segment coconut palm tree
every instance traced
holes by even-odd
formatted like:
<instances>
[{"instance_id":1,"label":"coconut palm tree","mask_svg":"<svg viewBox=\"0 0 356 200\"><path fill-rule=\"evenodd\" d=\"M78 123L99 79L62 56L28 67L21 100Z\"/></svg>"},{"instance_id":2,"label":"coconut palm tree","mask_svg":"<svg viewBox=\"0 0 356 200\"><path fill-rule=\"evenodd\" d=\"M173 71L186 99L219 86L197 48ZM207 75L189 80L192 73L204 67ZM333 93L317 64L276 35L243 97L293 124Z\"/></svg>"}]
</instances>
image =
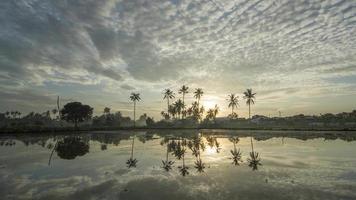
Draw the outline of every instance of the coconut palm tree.
<instances>
[{"instance_id":1,"label":"coconut palm tree","mask_svg":"<svg viewBox=\"0 0 356 200\"><path fill-rule=\"evenodd\" d=\"M246 103L249 107L249 119L251 118L251 114L250 116L251 111L250 106L255 103L255 97L256 93L254 93L253 94L252 89L247 89L244 93L244 99L246 99Z\"/></svg>"},{"instance_id":2,"label":"coconut palm tree","mask_svg":"<svg viewBox=\"0 0 356 200\"><path fill-rule=\"evenodd\" d=\"M130 98L130 100L134 102L134 126L135 128L136 118L136 102L140 101L141 100L140 95L139 93L131 93Z\"/></svg>"},{"instance_id":3,"label":"coconut palm tree","mask_svg":"<svg viewBox=\"0 0 356 200\"><path fill-rule=\"evenodd\" d=\"M169 89L165 89L163 93L164 95L163 99L167 99L167 110L168 114L169 112L170 102L169 104L170 99L174 99L175 97L174 93L173 91Z\"/></svg>"},{"instance_id":4,"label":"coconut palm tree","mask_svg":"<svg viewBox=\"0 0 356 200\"><path fill-rule=\"evenodd\" d=\"M259 153L254 151L253 140L252 142L252 137L250 138L251 140L251 147L252 151L250 153L250 158L248 158L249 166L250 167L251 167L253 171L256 170L258 170L258 166L263 165L260 163L261 159L259 157Z\"/></svg>"},{"instance_id":5,"label":"coconut palm tree","mask_svg":"<svg viewBox=\"0 0 356 200\"><path fill-rule=\"evenodd\" d=\"M234 144L234 148L235 149L231 150L230 151L232 155L232 158L230 158L234 161L233 162L232 164L237 165L239 165L242 160L242 152L240 151L240 147L237 151L236 144L239 142L239 138L237 137L232 137L228 139Z\"/></svg>"},{"instance_id":6,"label":"coconut palm tree","mask_svg":"<svg viewBox=\"0 0 356 200\"><path fill-rule=\"evenodd\" d=\"M207 112L206 118L207 120L211 120L214 119L214 109L209 109Z\"/></svg>"},{"instance_id":7,"label":"coconut palm tree","mask_svg":"<svg viewBox=\"0 0 356 200\"><path fill-rule=\"evenodd\" d=\"M199 107L200 100L204 93L202 89L203 88L197 88L194 93L194 97L197 99L198 107Z\"/></svg>"},{"instance_id":8,"label":"coconut palm tree","mask_svg":"<svg viewBox=\"0 0 356 200\"><path fill-rule=\"evenodd\" d=\"M187 90L190 88L184 85L179 89L179 94L183 94L182 95L183 104L185 105L185 93L186 95L189 91ZM185 117L185 114L182 116ZM185 111L185 109L182 110Z\"/></svg>"},{"instance_id":9,"label":"coconut palm tree","mask_svg":"<svg viewBox=\"0 0 356 200\"><path fill-rule=\"evenodd\" d=\"M181 118L181 114L185 107L185 106L182 100L180 99L179 99L174 103L174 107L175 107L178 114L179 118Z\"/></svg>"},{"instance_id":10,"label":"coconut palm tree","mask_svg":"<svg viewBox=\"0 0 356 200\"><path fill-rule=\"evenodd\" d=\"M234 94L230 94L229 96L228 94L228 98L227 100L229 104L228 105L229 109L231 106L231 116L233 116L234 110L235 107L236 109L239 104L238 103L238 96L237 96Z\"/></svg>"},{"instance_id":11,"label":"coconut palm tree","mask_svg":"<svg viewBox=\"0 0 356 200\"><path fill-rule=\"evenodd\" d=\"M128 159L126 163L128 168L135 167L136 167L136 165L138 161L137 159L133 158L134 149L134 145L135 135L132 139L131 154L130 158Z\"/></svg>"}]
</instances>

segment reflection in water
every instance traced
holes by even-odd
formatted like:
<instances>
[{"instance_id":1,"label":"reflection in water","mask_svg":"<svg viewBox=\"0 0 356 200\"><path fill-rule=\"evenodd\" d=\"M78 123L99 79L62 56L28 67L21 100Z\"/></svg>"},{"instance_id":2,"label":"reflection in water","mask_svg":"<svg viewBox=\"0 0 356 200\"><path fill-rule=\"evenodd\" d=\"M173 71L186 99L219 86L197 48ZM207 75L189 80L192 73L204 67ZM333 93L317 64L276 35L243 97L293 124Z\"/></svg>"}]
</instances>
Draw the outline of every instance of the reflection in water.
<instances>
[{"instance_id":1,"label":"reflection in water","mask_svg":"<svg viewBox=\"0 0 356 200\"><path fill-rule=\"evenodd\" d=\"M135 167L136 167L136 165L138 161L137 159L133 158L134 146L135 136L133 136L132 141L131 151L131 155L129 159L128 159L126 163L128 168Z\"/></svg>"},{"instance_id":2,"label":"reflection in water","mask_svg":"<svg viewBox=\"0 0 356 200\"><path fill-rule=\"evenodd\" d=\"M166 144L166 160L162 160L162 164L163 164L162 168L167 171L167 172L171 170L174 163L174 161L169 160L169 153L173 151L173 142L170 142L169 138L165 138L161 143L162 145Z\"/></svg>"},{"instance_id":3,"label":"reflection in water","mask_svg":"<svg viewBox=\"0 0 356 200\"><path fill-rule=\"evenodd\" d=\"M354 155L356 144L347 140L324 141L323 138L356 138L352 133L348 135L338 132L330 132L321 139L305 141L293 139L286 132L284 140L288 139L288 145L281 145L281 137L270 139L272 135L283 134L272 132L238 132L188 132L178 131L166 133L150 131L150 133L121 131L106 133L101 132L66 135L25 135L0 137L0 169L0 183L1 199L15 199L13 194L22 194L18 199L233 199L238 196L245 199L355 199L355 175L356 161ZM309 132L307 136L293 135L297 138L315 138L321 133ZM139 166L136 158L139 150L143 155ZM56 167L47 167L48 156L50 165L56 164ZM121 140L123 144L121 148L115 148ZM137 165L140 170L129 170ZM261 192L257 195L256 188ZM217 154L216 149L222 149ZM117 164L122 162L123 166Z\"/></svg>"},{"instance_id":4,"label":"reflection in water","mask_svg":"<svg viewBox=\"0 0 356 200\"><path fill-rule=\"evenodd\" d=\"M88 141L84 141L81 136L69 136L71 137L66 137L61 140L59 140L55 146L55 150L60 158L65 159L71 160L76 158L78 156L82 156L89 152L89 145Z\"/></svg>"},{"instance_id":5,"label":"reflection in water","mask_svg":"<svg viewBox=\"0 0 356 200\"><path fill-rule=\"evenodd\" d=\"M241 162L243 162L242 159L242 151L241 153L240 148L237 150L236 146L239 141L239 138L237 137L230 137L229 140L230 141L233 143L234 147L234 148L235 149L231 150L230 151L232 155L232 158L231 159L233 160L232 164L236 165L240 165Z\"/></svg>"},{"instance_id":6,"label":"reflection in water","mask_svg":"<svg viewBox=\"0 0 356 200\"><path fill-rule=\"evenodd\" d=\"M205 166L205 162L204 164L201 158L201 150L204 151L205 149L205 145L200 134L199 135L195 137L190 141L188 142L188 146L191 150L192 151L192 155L195 156L196 160L195 162L195 166L194 166L197 170L200 173L204 172Z\"/></svg>"},{"instance_id":7,"label":"reflection in water","mask_svg":"<svg viewBox=\"0 0 356 200\"><path fill-rule=\"evenodd\" d=\"M260 162L259 153L254 151L253 143L252 138L251 136L250 140L251 138L251 146L252 152L250 152L250 158L248 158L249 166L250 168L251 166L252 170L258 170L258 166L263 165Z\"/></svg>"},{"instance_id":8,"label":"reflection in water","mask_svg":"<svg viewBox=\"0 0 356 200\"><path fill-rule=\"evenodd\" d=\"M214 148L215 146L216 153L219 153L221 149L220 144L217 140L217 138L213 136L207 136L206 138L208 145L210 148Z\"/></svg>"},{"instance_id":9,"label":"reflection in water","mask_svg":"<svg viewBox=\"0 0 356 200\"><path fill-rule=\"evenodd\" d=\"M179 166L179 171L183 177L189 174L189 170L188 172L189 167L185 165L185 155L186 151L187 141L186 139L179 139L178 141L174 140L172 141L172 145L173 153L178 160L182 160L182 166Z\"/></svg>"}]
</instances>

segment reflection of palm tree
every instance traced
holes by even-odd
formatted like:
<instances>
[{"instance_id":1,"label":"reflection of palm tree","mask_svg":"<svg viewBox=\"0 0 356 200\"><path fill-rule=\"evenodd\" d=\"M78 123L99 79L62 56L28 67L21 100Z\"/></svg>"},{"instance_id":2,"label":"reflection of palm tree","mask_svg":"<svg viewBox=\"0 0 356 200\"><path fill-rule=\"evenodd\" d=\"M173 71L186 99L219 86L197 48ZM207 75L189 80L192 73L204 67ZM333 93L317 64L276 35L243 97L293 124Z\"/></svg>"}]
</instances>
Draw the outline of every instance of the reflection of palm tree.
<instances>
[{"instance_id":1,"label":"reflection of palm tree","mask_svg":"<svg viewBox=\"0 0 356 200\"><path fill-rule=\"evenodd\" d=\"M185 108L185 94L189 93L188 92L189 87L188 87L184 85L183 85L181 89L179 91L180 94L182 94L182 97L184 106ZM185 109L184 107L183 111L184 115L183 113L183 117L185 117L185 112L186 114Z\"/></svg>"},{"instance_id":2,"label":"reflection of palm tree","mask_svg":"<svg viewBox=\"0 0 356 200\"><path fill-rule=\"evenodd\" d=\"M200 153L199 155L199 159L198 157L195 163L195 167L197 170L197 171L201 173L204 172L205 166L205 165L202 161L200 157Z\"/></svg>"},{"instance_id":3,"label":"reflection of palm tree","mask_svg":"<svg viewBox=\"0 0 356 200\"><path fill-rule=\"evenodd\" d=\"M221 149L220 144L217 140L217 138L212 136L207 136L206 139L210 148L214 148L214 147L216 148L216 152L219 153Z\"/></svg>"},{"instance_id":4,"label":"reflection of palm tree","mask_svg":"<svg viewBox=\"0 0 356 200\"><path fill-rule=\"evenodd\" d=\"M141 100L140 95L139 93L131 93L130 98L130 100L134 102L134 126L135 128L136 118L136 102Z\"/></svg>"},{"instance_id":5,"label":"reflection of palm tree","mask_svg":"<svg viewBox=\"0 0 356 200\"><path fill-rule=\"evenodd\" d=\"M132 142L131 151L131 155L129 159L128 159L126 163L128 168L135 167L136 167L136 165L138 161L137 159L133 158L134 147L134 143L135 137L133 137Z\"/></svg>"},{"instance_id":6,"label":"reflection of palm tree","mask_svg":"<svg viewBox=\"0 0 356 200\"><path fill-rule=\"evenodd\" d=\"M199 173L204 172L205 166L201 158L201 155L200 150L204 151L205 149L205 145L203 141L202 142L202 137L199 135L200 136L196 137L191 141L189 141L188 146L191 149L192 153L196 158L197 159L195 163L195 167Z\"/></svg>"},{"instance_id":7,"label":"reflection of palm tree","mask_svg":"<svg viewBox=\"0 0 356 200\"><path fill-rule=\"evenodd\" d=\"M251 104L254 104L255 103L254 99L255 101L255 97L256 93L254 93L253 94L252 89L247 89L244 93L244 99L246 99L246 103L249 107L249 118L251 118L250 111L251 111L250 108Z\"/></svg>"},{"instance_id":8,"label":"reflection of palm tree","mask_svg":"<svg viewBox=\"0 0 356 200\"><path fill-rule=\"evenodd\" d=\"M230 158L234 161L233 162L232 164L237 165L239 165L242 160L242 155L241 157L242 152L240 151L240 147L237 151L236 145L239 141L239 138L237 137L232 137L228 139L234 144L234 148L235 149L231 150L230 151L232 155L232 158Z\"/></svg>"},{"instance_id":9,"label":"reflection of palm tree","mask_svg":"<svg viewBox=\"0 0 356 200\"><path fill-rule=\"evenodd\" d=\"M174 142L173 145L174 150L173 152L176 156L178 159L182 159L182 166L180 166L178 167L180 172L182 176L185 176L189 174L189 171L187 170L190 168L185 165L185 156L186 150L185 145L186 147L187 143L185 139L181 140L183 141Z\"/></svg>"},{"instance_id":10,"label":"reflection of palm tree","mask_svg":"<svg viewBox=\"0 0 356 200\"><path fill-rule=\"evenodd\" d=\"M174 163L174 161L172 161L168 160L168 155L169 153L172 149L172 143L168 143L167 146L166 158L165 162L163 159L162 162L163 166L161 167L164 169L168 172L170 170L171 170Z\"/></svg>"},{"instance_id":11,"label":"reflection of palm tree","mask_svg":"<svg viewBox=\"0 0 356 200\"><path fill-rule=\"evenodd\" d=\"M48 144L47 148L50 149L52 149L49 159L48 164L48 166L50 166L53 154L56 149L58 142L58 140L53 147L53 144L52 143Z\"/></svg>"},{"instance_id":12,"label":"reflection of palm tree","mask_svg":"<svg viewBox=\"0 0 356 200\"><path fill-rule=\"evenodd\" d=\"M252 170L258 170L258 166L263 165L260 162L259 154L258 152L254 152L253 142L252 140L252 136L251 139L251 144L252 152L250 152L250 158L248 159L249 165L250 168L251 166Z\"/></svg>"},{"instance_id":13,"label":"reflection of palm tree","mask_svg":"<svg viewBox=\"0 0 356 200\"><path fill-rule=\"evenodd\" d=\"M174 93L173 91L169 89L165 89L163 95L164 93L164 98L162 99L167 99L167 111L168 115L170 113L169 110L170 107L169 100L175 98Z\"/></svg>"}]
</instances>

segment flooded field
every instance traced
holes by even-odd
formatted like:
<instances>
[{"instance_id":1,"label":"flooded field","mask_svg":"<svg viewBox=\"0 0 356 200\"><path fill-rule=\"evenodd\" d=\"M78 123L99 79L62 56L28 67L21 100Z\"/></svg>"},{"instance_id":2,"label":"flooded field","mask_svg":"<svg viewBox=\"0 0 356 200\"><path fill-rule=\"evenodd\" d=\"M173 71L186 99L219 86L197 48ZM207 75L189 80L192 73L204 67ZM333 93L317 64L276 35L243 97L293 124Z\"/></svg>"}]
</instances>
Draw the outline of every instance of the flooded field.
<instances>
[{"instance_id":1,"label":"flooded field","mask_svg":"<svg viewBox=\"0 0 356 200\"><path fill-rule=\"evenodd\" d=\"M295 199L356 199L356 134L351 132L314 132L228 131L166 131L137 132L129 131L97 132L63 135L21 135L0 137L0 187L1 199L146 199Z\"/></svg>"}]
</instances>

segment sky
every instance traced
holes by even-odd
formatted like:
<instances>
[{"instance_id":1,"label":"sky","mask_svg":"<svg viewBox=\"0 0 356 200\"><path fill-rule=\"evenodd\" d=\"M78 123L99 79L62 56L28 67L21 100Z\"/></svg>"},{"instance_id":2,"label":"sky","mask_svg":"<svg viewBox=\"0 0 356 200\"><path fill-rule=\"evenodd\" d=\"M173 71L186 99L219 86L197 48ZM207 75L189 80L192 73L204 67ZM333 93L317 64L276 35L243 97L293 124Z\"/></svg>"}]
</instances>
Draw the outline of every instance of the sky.
<instances>
[{"instance_id":1,"label":"sky","mask_svg":"<svg viewBox=\"0 0 356 200\"><path fill-rule=\"evenodd\" d=\"M40 0L0 0L0 111L17 110L26 113L31 111L42 112L56 107L56 97L60 96L62 104L72 101L78 101L93 106L95 114L101 114L104 107L110 107L114 111L121 111L126 115L132 115L133 106L129 99L130 92L140 92L142 100L138 104L137 110L138 114L146 113L156 119L160 119L160 111L166 110L166 102L162 98L162 92L166 87L176 91L176 99L181 98L177 91L183 84L191 88L185 101L190 104L194 99L192 93L194 89L200 87L205 91L201 101L207 108L217 104L220 108L219 116L227 115L229 111L226 99L228 94L235 93L241 98L237 112L242 117L248 116L248 109L242 95L246 88L252 88L256 93L256 103L252 108L252 113L278 117L279 110L283 115L333 113L356 110L356 0L258 0L159 0L60 0L56 1Z\"/></svg>"}]
</instances>

